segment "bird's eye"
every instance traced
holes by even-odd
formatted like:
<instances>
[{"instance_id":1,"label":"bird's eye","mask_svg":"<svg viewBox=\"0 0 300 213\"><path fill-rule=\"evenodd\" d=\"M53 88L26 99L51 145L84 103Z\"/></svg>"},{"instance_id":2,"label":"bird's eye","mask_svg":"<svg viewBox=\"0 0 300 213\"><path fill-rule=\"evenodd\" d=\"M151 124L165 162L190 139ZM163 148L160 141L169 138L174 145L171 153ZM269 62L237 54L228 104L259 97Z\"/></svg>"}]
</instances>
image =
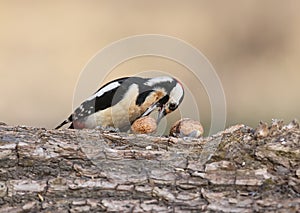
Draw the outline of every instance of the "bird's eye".
<instances>
[{"instance_id":1,"label":"bird's eye","mask_svg":"<svg viewBox=\"0 0 300 213\"><path fill-rule=\"evenodd\" d=\"M174 111L177 107L176 103L170 103L169 105L169 109L173 111L173 109Z\"/></svg>"}]
</instances>

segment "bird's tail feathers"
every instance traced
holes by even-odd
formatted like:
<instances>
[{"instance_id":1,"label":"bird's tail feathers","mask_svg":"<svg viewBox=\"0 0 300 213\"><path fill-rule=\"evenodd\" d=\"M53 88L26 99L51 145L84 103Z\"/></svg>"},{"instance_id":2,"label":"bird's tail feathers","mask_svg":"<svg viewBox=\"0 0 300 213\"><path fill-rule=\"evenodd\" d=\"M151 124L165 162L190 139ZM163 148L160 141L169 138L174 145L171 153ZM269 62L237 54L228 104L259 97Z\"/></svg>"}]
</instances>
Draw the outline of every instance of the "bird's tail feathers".
<instances>
[{"instance_id":1,"label":"bird's tail feathers","mask_svg":"<svg viewBox=\"0 0 300 213\"><path fill-rule=\"evenodd\" d=\"M68 118L68 119L65 120L54 129L59 129L60 128L66 124L68 124L68 123L73 121L72 116L71 114Z\"/></svg>"}]
</instances>

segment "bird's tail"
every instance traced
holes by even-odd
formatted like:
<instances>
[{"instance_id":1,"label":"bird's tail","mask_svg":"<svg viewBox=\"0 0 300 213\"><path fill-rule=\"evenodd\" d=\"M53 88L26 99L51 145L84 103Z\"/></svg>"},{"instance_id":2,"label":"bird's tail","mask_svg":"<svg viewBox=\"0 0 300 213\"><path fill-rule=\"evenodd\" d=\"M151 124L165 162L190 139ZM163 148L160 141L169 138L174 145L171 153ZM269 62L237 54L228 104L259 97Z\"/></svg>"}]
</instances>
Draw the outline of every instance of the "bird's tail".
<instances>
[{"instance_id":1,"label":"bird's tail","mask_svg":"<svg viewBox=\"0 0 300 213\"><path fill-rule=\"evenodd\" d=\"M59 129L60 128L66 124L68 124L68 123L73 121L72 116L71 114L68 118L68 119L65 120L54 129ZM72 124L71 125L72 127Z\"/></svg>"}]
</instances>

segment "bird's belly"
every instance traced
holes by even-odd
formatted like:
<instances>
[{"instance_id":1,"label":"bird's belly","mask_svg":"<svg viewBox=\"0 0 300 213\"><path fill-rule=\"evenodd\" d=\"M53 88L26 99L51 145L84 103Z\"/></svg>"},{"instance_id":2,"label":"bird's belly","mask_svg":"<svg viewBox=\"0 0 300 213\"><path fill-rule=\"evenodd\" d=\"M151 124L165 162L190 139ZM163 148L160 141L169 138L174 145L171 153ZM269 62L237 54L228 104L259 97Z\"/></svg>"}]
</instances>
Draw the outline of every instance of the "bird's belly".
<instances>
[{"instance_id":1,"label":"bird's belly","mask_svg":"<svg viewBox=\"0 0 300 213\"><path fill-rule=\"evenodd\" d=\"M99 126L104 127L112 127L121 129L128 128L129 128L132 122L139 117L142 113L138 108L134 106L130 106L129 108L121 105L118 105L120 106L109 108L111 109L102 110L91 115L87 117L85 121L84 120L85 126L85 128L95 128Z\"/></svg>"}]
</instances>

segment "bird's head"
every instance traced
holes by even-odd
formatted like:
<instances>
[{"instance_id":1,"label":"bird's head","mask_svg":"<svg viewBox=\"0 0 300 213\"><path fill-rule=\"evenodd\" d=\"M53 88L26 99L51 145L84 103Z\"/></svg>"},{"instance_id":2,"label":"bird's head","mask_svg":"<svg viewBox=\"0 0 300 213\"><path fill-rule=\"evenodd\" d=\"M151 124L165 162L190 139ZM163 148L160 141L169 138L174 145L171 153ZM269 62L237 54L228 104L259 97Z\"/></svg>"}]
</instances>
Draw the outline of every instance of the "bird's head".
<instances>
[{"instance_id":1,"label":"bird's head","mask_svg":"<svg viewBox=\"0 0 300 213\"><path fill-rule=\"evenodd\" d=\"M181 103L184 97L184 90L182 85L180 82L173 78L165 76L161 77L153 78L149 80L144 84L151 86L154 90L154 91L158 91L163 93L163 95L159 100L154 103L144 112L142 116L146 116L148 115L155 110L158 109L158 113L157 122L158 124L162 118L168 114L176 110Z\"/></svg>"}]
</instances>

